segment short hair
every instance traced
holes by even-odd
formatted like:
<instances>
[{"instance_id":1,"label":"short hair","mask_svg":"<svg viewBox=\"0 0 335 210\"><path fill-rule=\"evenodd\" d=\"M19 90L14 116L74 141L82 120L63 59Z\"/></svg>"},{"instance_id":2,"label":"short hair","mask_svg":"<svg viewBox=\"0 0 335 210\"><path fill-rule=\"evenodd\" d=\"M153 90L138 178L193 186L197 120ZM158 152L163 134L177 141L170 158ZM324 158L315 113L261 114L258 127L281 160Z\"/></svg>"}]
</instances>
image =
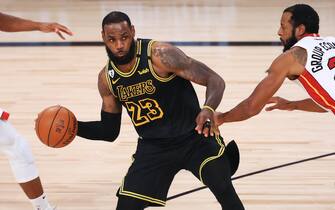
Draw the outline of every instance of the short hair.
<instances>
[{"instance_id":1,"label":"short hair","mask_svg":"<svg viewBox=\"0 0 335 210\"><path fill-rule=\"evenodd\" d=\"M103 18L102 24L102 28L103 30L104 26L112 23L120 23L124 21L126 21L129 27L131 26L131 22L127 14L124 13L119 11L112 11Z\"/></svg>"},{"instance_id":2,"label":"short hair","mask_svg":"<svg viewBox=\"0 0 335 210\"><path fill-rule=\"evenodd\" d=\"M302 24L304 25L306 29L305 29L307 33L318 33L319 29L319 16L317 12L310 6L305 4L296 4L294 5L289 7L284 10L284 12L290 12L292 15L291 20L291 24L292 24L294 28Z\"/></svg>"}]
</instances>

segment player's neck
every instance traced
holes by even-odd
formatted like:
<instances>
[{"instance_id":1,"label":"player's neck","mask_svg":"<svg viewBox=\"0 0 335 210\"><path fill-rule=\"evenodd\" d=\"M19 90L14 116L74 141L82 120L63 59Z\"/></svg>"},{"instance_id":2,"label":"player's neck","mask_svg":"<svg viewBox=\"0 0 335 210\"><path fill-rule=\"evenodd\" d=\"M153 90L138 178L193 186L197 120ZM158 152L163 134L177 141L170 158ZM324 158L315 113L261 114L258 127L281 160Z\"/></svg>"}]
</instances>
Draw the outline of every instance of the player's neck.
<instances>
[{"instance_id":1,"label":"player's neck","mask_svg":"<svg viewBox=\"0 0 335 210\"><path fill-rule=\"evenodd\" d=\"M120 65L120 64L115 66L121 71L125 73L129 72L133 69L135 64L136 64L136 58L137 60L136 54L134 57L129 63Z\"/></svg>"}]
</instances>

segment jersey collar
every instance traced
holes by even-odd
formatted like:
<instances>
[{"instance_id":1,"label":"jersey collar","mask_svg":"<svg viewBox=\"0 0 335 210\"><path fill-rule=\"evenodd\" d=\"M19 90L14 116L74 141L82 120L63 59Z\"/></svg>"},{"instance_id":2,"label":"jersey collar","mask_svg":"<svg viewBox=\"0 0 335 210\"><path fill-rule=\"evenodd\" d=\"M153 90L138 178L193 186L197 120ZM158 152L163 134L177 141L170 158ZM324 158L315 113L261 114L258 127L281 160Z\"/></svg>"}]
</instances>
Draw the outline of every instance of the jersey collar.
<instances>
[{"instance_id":1,"label":"jersey collar","mask_svg":"<svg viewBox=\"0 0 335 210\"><path fill-rule=\"evenodd\" d=\"M316 33L306 33L308 34L304 34L301 38L308 37L320 37L320 35Z\"/></svg>"}]
</instances>

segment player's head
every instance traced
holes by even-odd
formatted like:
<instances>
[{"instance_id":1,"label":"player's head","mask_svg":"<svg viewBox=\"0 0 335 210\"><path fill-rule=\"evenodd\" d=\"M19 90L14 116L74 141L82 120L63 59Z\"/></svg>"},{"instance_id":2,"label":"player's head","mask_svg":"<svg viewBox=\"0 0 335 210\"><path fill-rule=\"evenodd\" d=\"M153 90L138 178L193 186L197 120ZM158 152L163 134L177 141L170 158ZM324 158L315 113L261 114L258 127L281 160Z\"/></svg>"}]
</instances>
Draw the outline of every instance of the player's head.
<instances>
[{"instance_id":1,"label":"player's head","mask_svg":"<svg viewBox=\"0 0 335 210\"><path fill-rule=\"evenodd\" d=\"M278 34L282 43L284 47L284 51L290 49L296 42L302 38L305 34L318 33L319 29L319 17L317 12L313 8L308 5L304 4L296 4L285 9L282 15L281 20L281 24L279 29Z\"/></svg>"},{"instance_id":2,"label":"player's head","mask_svg":"<svg viewBox=\"0 0 335 210\"><path fill-rule=\"evenodd\" d=\"M128 16L124 13L118 11L114 11L107 14L104 18L102 22L102 36L106 49L109 58L115 63L120 65L129 63L133 59L135 55L135 42L134 38L135 34L135 30Z\"/></svg>"}]
</instances>

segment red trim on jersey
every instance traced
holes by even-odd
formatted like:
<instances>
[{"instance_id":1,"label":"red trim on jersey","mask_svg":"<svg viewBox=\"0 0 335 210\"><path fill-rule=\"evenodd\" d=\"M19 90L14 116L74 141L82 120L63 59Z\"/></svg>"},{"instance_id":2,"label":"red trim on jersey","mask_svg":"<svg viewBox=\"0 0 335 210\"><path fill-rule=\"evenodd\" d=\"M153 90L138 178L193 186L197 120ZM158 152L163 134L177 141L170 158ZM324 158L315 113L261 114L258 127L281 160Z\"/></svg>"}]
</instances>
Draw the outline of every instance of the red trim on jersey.
<instances>
[{"instance_id":1,"label":"red trim on jersey","mask_svg":"<svg viewBox=\"0 0 335 210\"><path fill-rule=\"evenodd\" d=\"M5 111L4 110L1 114L0 119L1 120L7 121L9 117L9 113Z\"/></svg>"},{"instance_id":2,"label":"red trim on jersey","mask_svg":"<svg viewBox=\"0 0 335 210\"><path fill-rule=\"evenodd\" d=\"M310 96L318 103L324 107L329 109L333 111L335 114L335 101L329 94L318 82L309 72L305 69L298 79L304 87Z\"/></svg>"},{"instance_id":3,"label":"red trim on jersey","mask_svg":"<svg viewBox=\"0 0 335 210\"><path fill-rule=\"evenodd\" d=\"M308 34L304 34L301 38L308 37L308 36L313 37L320 37L320 35L315 33L306 33Z\"/></svg>"}]
</instances>

